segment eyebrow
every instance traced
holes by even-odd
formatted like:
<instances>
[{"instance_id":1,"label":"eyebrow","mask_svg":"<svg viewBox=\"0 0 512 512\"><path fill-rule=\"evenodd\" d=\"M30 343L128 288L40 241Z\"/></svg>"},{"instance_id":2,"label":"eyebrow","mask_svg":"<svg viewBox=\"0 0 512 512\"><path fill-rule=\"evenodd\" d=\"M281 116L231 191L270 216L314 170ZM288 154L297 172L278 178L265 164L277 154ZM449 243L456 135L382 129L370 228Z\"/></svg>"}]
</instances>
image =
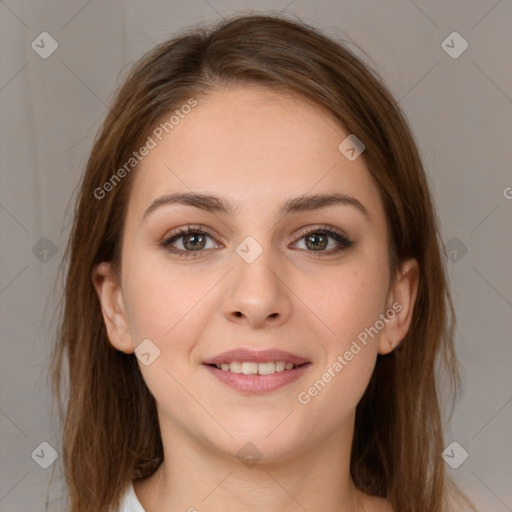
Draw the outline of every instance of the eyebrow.
<instances>
[{"instance_id":1,"label":"eyebrow","mask_svg":"<svg viewBox=\"0 0 512 512\"><path fill-rule=\"evenodd\" d=\"M143 214L143 220L153 211L165 205L174 205L178 204L182 205L191 206L205 211L223 213L229 215L233 215L238 211L238 207L231 203L227 202L222 198L214 195L208 194L185 192L178 192L159 197L153 201ZM338 193L327 194L303 195L290 199L283 203L278 212L279 215L284 215L320 209L334 205L350 206L354 207L370 221L370 214L361 202L354 197Z\"/></svg>"}]
</instances>

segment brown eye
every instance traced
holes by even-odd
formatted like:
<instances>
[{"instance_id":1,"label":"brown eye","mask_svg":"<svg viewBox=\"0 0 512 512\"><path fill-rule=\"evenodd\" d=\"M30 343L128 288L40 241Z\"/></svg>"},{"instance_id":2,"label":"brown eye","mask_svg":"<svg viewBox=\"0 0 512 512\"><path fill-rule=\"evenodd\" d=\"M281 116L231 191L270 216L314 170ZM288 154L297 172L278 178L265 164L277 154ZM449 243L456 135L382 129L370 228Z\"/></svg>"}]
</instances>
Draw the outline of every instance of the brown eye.
<instances>
[{"instance_id":1,"label":"brown eye","mask_svg":"<svg viewBox=\"0 0 512 512\"><path fill-rule=\"evenodd\" d=\"M317 227L303 232L300 240L304 239L307 252L318 253L318 255L330 255L335 254L354 246L354 243L345 235L341 232L330 227L324 226L326 227ZM337 246L329 250L325 250L329 245L329 239L335 240Z\"/></svg>"},{"instance_id":2,"label":"brown eye","mask_svg":"<svg viewBox=\"0 0 512 512\"><path fill-rule=\"evenodd\" d=\"M306 245L309 249L315 250L324 249L328 246L328 235L321 233L315 233L305 237Z\"/></svg>"},{"instance_id":3,"label":"brown eye","mask_svg":"<svg viewBox=\"0 0 512 512\"><path fill-rule=\"evenodd\" d=\"M179 238L183 238L184 242L183 243L184 247L188 250L194 250L203 249L205 246L205 242L206 238L204 234L198 233L194 233L192 234L184 235Z\"/></svg>"},{"instance_id":4,"label":"brown eye","mask_svg":"<svg viewBox=\"0 0 512 512\"><path fill-rule=\"evenodd\" d=\"M179 230L171 236L162 241L161 245L167 250L172 253L189 256L196 256L206 248L207 240L210 239L214 240L210 235L201 229L193 228L189 227ZM175 247L174 243L180 241L183 249Z\"/></svg>"}]
</instances>

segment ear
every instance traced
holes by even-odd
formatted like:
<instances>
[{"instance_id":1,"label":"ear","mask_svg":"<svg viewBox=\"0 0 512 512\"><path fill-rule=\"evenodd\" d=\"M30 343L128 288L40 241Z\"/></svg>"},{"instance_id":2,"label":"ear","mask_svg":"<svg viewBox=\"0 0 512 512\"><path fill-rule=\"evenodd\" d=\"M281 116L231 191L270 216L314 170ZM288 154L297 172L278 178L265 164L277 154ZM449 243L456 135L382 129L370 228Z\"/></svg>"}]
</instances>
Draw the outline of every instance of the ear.
<instances>
[{"instance_id":1,"label":"ear","mask_svg":"<svg viewBox=\"0 0 512 512\"><path fill-rule=\"evenodd\" d=\"M386 312L384 314L387 318L384 324L379 341L378 350L378 354L387 354L396 348L401 341L407 334L412 318L414 306L418 290L419 274L419 266L416 259L408 259L402 265L402 270L395 278L388 296Z\"/></svg>"},{"instance_id":2,"label":"ear","mask_svg":"<svg viewBox=\"0 0 512 512\"><path fill-rule=\"evenodd\" d=\"M129 326L120 283L116 274L113 270L111 262L102 262L94 268L92 278L95 289L98 296L102 311L103 318L106 326L108 336L111 343L116 349L125 353L133 353L135 349L129 330Z\"/></svg>"}]
</instances>

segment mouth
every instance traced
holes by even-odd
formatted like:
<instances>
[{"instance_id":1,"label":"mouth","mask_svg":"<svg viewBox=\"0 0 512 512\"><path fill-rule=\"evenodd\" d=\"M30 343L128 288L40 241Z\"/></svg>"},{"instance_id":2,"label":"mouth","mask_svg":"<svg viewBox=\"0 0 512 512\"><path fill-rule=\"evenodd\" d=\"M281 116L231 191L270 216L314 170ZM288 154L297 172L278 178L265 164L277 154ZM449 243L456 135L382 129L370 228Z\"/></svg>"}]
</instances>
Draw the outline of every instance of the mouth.
<instances>
[{"instance_id":1,"label":"mouth","mask_svg":"<svg viewBox=\"0 0 512 512\"><path fill-rule=\"evenodd\" d=\"M266 350L257 352L240 348L219 355L202 363L218 380L236 390L248 393L261 393L275 390L300 378L312 363L306 359L291 353L278 350Z\"/></svg>"}]
</instances>

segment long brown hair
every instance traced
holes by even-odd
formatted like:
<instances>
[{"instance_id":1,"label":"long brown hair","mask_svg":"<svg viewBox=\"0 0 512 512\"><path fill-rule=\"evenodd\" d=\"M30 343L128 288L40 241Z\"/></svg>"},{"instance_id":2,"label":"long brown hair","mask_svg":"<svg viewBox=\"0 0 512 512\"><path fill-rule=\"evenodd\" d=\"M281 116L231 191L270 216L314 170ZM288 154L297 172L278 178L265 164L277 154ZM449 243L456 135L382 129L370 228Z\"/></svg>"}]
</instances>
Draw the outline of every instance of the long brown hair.
<instances>
[{"instance_id":1,"label":"long brown hair","mask_svg":"<svg viewBox=\"0 0 512 512\"><path fill-rule=\"evenodd\" d=\"M103 193L97 192L130 158L143 143L158 121L191 98L198 99L221 87L255 83L296 94L332 112L346 131L356 134L366 147L362 157L380 192L390 228L391 275L400 270L400 262L409 257L418 259L420 271L419 287L410 330L398 348L388 356L379 356L369 386L357 407L351 459L351 474L356 485L368 493L387 497L397 512L446 512L450 495L464 497L446 474L441 455L444 445L438 374L443 369L454 392L458 390L459 378L453 344L454 314L444 266L445 256L427 181L417 147L402 111L377 74L345 46L302 22L278 16L240 15L221 22L212 28L195 27L155 47L136 63L115 96L94 144L81 182L72 231L65 256L68 264L60 328L52 355L51 376L63 425L62 454L71 512L104 512L118 506L120 495L128 482L150 476L164 459L155 402L141 375L135 355L116 351L109 342L92 279L93 268L104 260L119 264L124 217L135 167ZM68 362L68 396L63 400L64 362Z\"/></svg>"}]
</instances>

